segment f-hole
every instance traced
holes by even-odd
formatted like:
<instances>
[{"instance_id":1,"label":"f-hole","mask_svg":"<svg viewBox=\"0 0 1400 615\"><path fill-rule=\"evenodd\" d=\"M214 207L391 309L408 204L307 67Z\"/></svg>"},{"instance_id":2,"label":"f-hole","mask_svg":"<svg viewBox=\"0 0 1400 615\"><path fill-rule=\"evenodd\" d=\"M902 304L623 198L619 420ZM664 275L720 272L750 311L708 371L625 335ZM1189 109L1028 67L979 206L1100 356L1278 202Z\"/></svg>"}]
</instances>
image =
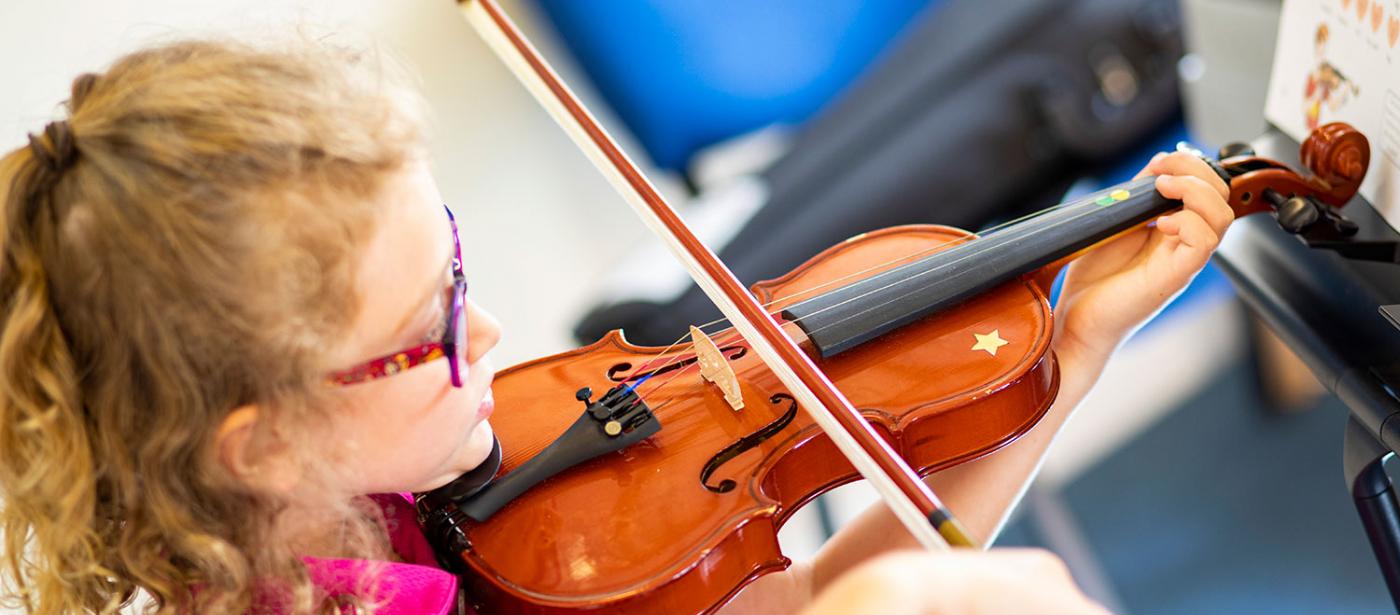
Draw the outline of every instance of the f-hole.
<instances>
[{"instance_id":1,"label":"f-hole","mask_svg":"<svg viewBox=\"0 0 1400 615\"><path fill-rule=\"evenodd\" d=\"M718 452L705 464L700 475L700 480L704 488L714 493L726 493L733 490L738 485L733 479L725 479L716 484L710 484L710 478L721 465L774 436L789 424L796 417L797 407L794 397L782 393L771 396L770 402L776 406L786 401L789 405L783 415L751 434L743 437Z\"/></svg>"}]
</instances>

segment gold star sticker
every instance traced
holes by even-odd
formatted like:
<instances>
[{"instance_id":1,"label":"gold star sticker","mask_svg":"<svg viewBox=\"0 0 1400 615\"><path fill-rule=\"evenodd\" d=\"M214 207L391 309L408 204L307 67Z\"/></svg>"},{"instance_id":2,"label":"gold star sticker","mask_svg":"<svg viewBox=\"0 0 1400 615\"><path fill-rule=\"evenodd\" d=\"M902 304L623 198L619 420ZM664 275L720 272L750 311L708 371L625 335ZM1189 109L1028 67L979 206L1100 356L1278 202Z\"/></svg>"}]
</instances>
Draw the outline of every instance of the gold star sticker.
<instances>
[{"instance_id":1,"label":"gold star sticker","mask_svg":"<svg viewBox=\"0 0 1400 615\"><path fill-rule=\"evenodd\" d=\"M1008 344L1009 342L999 337L999 330L994 330L989 334L973 334L977 342L971 348L972 351L982 350L986 351L990 356L995 356L998 348Z\"/></svg>"}]
</instances>

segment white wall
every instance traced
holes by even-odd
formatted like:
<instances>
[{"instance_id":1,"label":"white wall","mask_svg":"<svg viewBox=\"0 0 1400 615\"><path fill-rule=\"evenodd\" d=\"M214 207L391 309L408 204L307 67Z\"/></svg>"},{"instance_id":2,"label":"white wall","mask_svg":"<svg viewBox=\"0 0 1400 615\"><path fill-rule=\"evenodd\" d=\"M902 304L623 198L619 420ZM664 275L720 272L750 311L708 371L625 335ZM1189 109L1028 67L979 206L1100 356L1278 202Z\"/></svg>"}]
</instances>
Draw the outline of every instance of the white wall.
<instances>
[{"instance_id":1,"label":"white wall","mask_svg":"<svg viewBox=\"0 0 1400 615\"><path fill-rule=\"evenodd\" d=\"M622 201L466 23L451 0L138 0L3 0L0 11L0 148L9 149L25 144L25 134L38 131L56 114L74 76L99 69L122 53L152 42L210 32L255 38L298 30L352 42L369 42L398 55L418 74L435 116L433 151L436 173L446 198L464 221L464 247L473 298L501 318L507 335L495 358L500 367L569 347L568 328L589 298L592 282L644 232ZM506 5L550 52L549 30L533 29L527 4L507 0Z\"/></svg>"}]
</instances>

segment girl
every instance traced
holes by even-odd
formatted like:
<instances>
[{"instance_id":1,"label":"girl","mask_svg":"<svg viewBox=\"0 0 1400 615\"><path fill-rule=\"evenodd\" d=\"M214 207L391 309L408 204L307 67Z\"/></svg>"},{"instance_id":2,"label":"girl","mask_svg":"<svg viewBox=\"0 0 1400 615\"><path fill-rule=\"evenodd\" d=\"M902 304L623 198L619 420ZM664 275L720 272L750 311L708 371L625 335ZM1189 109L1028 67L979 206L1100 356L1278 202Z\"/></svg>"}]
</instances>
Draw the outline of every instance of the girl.
<instances>
[{"instance_id":1,"label":"girl","mask_svg":"<svg viewBox=\"0 0 1400 615\"><path fill-rule=\"evenodd\" d=\"M0 489L9 599L31 613L112 612L142 589L162 613L343 612L444 613L458 607L455 578L437 568L400 492L432 490L480 464L492 449L489 353L501 334L492 317L467 299L458 245L483 232L464 217L454 225L423 160L421 103L396 74L347 52L315 47L270 50L223 42L184 42L133 53L98 75L82 75L73 84L67 115L0 160ZM1053 436L1119 342L1188 282L1204 263L1231 219L1223 184L1192 156L1157 156L1148 168L1163 195L1184 200L1185 209L1102 247L1073 265L1065 284L1054 343L1064 374L1060 398L1037 429L997 454L931 478L935 488L976 535L989 542L1023 489ZM1053 557L1039 552L876 555L914 544L879 505L832 540L815 560L759 580L727 607L729 612L997 612L1096 612Z\"/></svg>"}]
</instances>

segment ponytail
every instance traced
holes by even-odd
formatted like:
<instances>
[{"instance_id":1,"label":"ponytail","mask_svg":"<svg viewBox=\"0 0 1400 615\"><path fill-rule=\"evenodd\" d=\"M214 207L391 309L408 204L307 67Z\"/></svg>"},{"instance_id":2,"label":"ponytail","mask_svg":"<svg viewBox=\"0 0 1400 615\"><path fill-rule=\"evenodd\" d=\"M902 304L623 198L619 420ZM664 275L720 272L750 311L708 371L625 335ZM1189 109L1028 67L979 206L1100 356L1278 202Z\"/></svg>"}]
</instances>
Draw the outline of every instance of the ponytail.
<instances>
[{"instance_id":1,"label":"ponytail","mask_svg":"<svg viewBox=\"0 0 1400 615\"><path fill-rule=\"evenodd\" d=\"M104 603L114 609L131 588L119 586L98 556L97 492L88 428L84 420L77 369L50 296L50 285L41 246L54 240L59 232L52 193L76 155L75 141L65 120L49 124L42 136L30 135L30 145L0 160L0 177L10 178L3 190L3 227L0 231L0 486L4 487L5 511L0 517L6 573L23 608L34 613L65 612L72 604L46 598L75 593L84 604ZM39 526L28 521L39 516L51 521ZM39 553L39 562L25 556L29 553Z\"/></svg>"}]
</instances>

